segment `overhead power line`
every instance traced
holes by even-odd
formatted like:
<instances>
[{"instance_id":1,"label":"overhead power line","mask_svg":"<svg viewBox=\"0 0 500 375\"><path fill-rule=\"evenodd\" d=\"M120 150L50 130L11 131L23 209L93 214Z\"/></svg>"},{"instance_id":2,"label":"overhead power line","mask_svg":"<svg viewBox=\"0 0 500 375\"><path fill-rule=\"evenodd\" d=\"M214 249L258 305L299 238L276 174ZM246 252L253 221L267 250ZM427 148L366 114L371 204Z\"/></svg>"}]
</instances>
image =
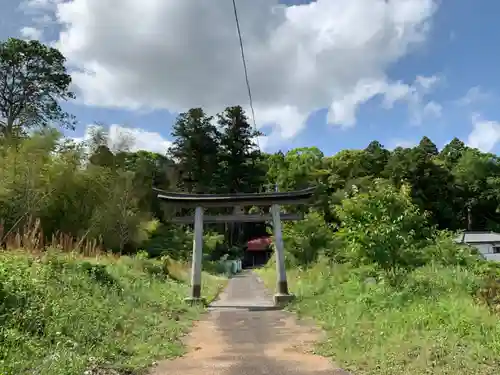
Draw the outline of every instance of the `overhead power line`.
<instances>
[{"instance_id":1,"label":"overhead power line","mask_svg":"<svg viewBox=\"0 0 500 375\"><path fill-rule=\"evenodd\" d=\"M257 129L255 117L255 113L253 103L251 88L249 80L247 65L244 50L243 40L242 37L237 9L236 0L232 0L234 12L239 41L242 61L244 70L246 84L248 93L249 101L254 129L257 131ZM257 146L260 150L259 140L260 139L256 138Z\"/></svg>"}]
</instances>

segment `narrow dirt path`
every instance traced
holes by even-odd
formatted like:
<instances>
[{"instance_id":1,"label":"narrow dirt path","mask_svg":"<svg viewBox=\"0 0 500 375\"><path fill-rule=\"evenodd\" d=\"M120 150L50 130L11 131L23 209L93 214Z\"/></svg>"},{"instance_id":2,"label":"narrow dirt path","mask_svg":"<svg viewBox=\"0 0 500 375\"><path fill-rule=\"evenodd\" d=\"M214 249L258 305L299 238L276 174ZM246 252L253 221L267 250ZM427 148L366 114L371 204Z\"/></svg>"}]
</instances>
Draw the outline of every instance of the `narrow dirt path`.
<instances>
[{"instance_id":1,"label":"narrow dirt path","mask_svg":"<svg viewBox=\"0 0 500 375\"><path fill-rule=\"evenodd\" d=\"M292 314L274 309L272 299L264 286L252 272L246 272L230 280L219 300L212 304L209 313L205 315L204 319L197 323L186 341L190 351L184 357L169 361L162 362L153 370L152 375L301 375L348 375L348 373L338 368L327 359L310 353L311 345L320 338L321 331L296 322Z\"/></svg>"}]
</instances>

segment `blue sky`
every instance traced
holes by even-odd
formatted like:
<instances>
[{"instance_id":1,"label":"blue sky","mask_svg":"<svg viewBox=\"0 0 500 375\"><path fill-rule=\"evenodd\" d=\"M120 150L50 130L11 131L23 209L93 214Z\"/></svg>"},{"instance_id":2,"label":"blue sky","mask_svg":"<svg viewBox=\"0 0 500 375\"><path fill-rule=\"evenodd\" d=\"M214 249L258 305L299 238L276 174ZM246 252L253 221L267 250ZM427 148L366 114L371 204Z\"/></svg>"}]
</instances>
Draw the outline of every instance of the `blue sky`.
<instances>
[{"instance_id":1,"label":"blue sky","mask_svg":"<svg viewBox=\"0 0 500 375\"><path fill-rule=\"evenodd\" d=\"M291 98L289 103L284 99L272 104L273 108L282 104L298 105L307 119L307 124L291 137L282 137L277 141L268 145L268 151L298 147L317 146L327 154L332 154L344 148L363 148L374 138L388 147L416 143L424 135L428 136L440 147L456 136L473 146L496 153L500 152L500 102L500 76L497 72L500 61L500 56L496 50L496 37L500 32L500 25L496 15L500 14L500 2L489 0L474 2L470 0L456 0L436 3L435 10L425 23L430 27L422 41L401 56L391 60L380 68L388 81L411 85L418 76L435 77L436 81L428 91L419 109L409 108L407 101L396 101L390 109L383 106L383 95L375 95L360 103L356 108L355 124L329 124L327 104L324 109L317 108L316 102ZM173 94L166 94L158 102L167 103L162 107L171 109L143 110L130 109L115 103L100 105L99 99L64 106L78 117L79 124L75 132L67 135L73 137L83 137L87 125L97 121L141 130L169 140L171 125L175 118L175 109L191 104L187 99L177 103ZM30 4L31 13L26 11L26 6L20 10L18 2L12 0L0 3L0 11L3 15L0 25L0 37L20 37L22 27L35 27L40 31L42 23L32 19L44 13ZM44 23L43 41L53 41L59 38L60 26L56 23ZM411 121L415 111L422 115L425 103L432 103L436 110L432 116L423 116L420 122ZM54 18L55 0L36 0L51 5L43 9ZM257 107L256 118L260 125L259 118L274 119L258 111L266 106L263 100ZM231 57L235 68L243 75L240 57L236 54ZM266 91L256 83L255 95ZM83 52L77 56L75 49L65 48L82 60ZM224 104L220 102L207 102L215 108ZM272 132L273 126L263 126L265 133ZM335 49L335 57L341 58L342 50ZM144 92L141 97L154 97L143 88ZM289 0L296 4L308 3L303 0ZM80 20L73 15L71 19L75 26ZM250 75L251 86L258 79ZM373 69L360 69L362 75ZM240 15L243 23L248 12ZM88 96L89 90L82 90L83 96ZM132 91L128 98L137 99ZM168 73L176 74L172 66ZM350 93L347 83L344 92ZM314 90L314 85L307 85L310 90ZM92 58L98 59L100 55L94 54ZM349 77L353 83L357 78ZM360 75L360 80L368 77ZM303 94L314 96L312 92ZM353 0L361 3L365 0ZM140 144L147 144L147 139ZM333 2L337 0L321 0ZM244 95L240 100L245 101Z\"/></svg>"}]
</instances>

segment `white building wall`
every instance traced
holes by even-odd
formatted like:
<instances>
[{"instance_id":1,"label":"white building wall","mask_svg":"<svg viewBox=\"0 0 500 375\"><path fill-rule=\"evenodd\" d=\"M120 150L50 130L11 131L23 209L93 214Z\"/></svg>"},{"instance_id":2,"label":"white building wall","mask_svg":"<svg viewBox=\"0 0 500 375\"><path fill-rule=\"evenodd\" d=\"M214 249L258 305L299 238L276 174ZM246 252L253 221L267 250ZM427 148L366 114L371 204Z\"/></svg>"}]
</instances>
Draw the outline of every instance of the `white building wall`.
<instances>
[{"instance_id":1,"label":"white building wall","mask_svg":"<svg viewBox=\"0 0 500 375\"><path fill-rule=\"evenodd\" d=\"M494 254L493 251L493 247L496 246L500 247L500 243L496 244L470 244L475 247L476 247L483 256L488 260L496 261L500 262L500 254Z\"/></svg>"}]
</instances>

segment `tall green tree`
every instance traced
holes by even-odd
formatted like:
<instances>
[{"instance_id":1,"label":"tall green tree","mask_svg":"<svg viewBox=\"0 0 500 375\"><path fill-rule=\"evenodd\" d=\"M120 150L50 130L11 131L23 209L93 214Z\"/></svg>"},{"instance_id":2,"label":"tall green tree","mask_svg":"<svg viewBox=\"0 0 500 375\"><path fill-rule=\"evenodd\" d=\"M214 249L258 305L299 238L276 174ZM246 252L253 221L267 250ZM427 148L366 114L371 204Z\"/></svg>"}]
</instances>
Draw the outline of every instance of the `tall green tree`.
<instances>
[{"instance_id":1,"label":"tall green tree","mask_svg":"<svg viewBox=\"0 0 500 375\"><path fill-rule=\"evenodd\" d=\"M167 156L156 153L141 150L136 152L129 152L123 151L116 154L117 165L122 169L133 173L133 185L139 199L139 203L142 209L146 211L152 211L155 217L163 220L164 214L163 208L165 208L157 198L152 188L167 190L175 190L177 182L175 174L175 165Z\"/></svg>"},{"instance_id":2,"label":"tall green tree","mask_svg":"<svg viewBox=\"0 0 500 375\"><path fill-rule=\"evenodd\" d=\"M390 156L390 152L386 149L377 141L372 141L364 150L364 152L361 156L361 164L366 173L377 178L381 176Z\"/></svg>"},{"instance_id":3,"label":"tall green tree","mask_svg":"<svg viewBox=\"0 0 500 375\"><path fill-rule=\"evenodd\" d=\"M461 223L461 229L483 230L488 229L499 228L500 220L500 216L498 212L499 202L498 176L500 175L500 163L498 158L491 154L483 153L475 149L466 149L456 163L452 171L455 181L454 188L456 192L456 200L460 204L455 208L455 212Z\"/></svg>"},{"instance_id":4,"label":"tall green tree","mask_svg":"<svg viewBox=\"0 0 500 375\"><path fill-rule=\"evenodd\" d=\"M179 173L179 188L190 192L205 193L210 193L215 191L218 182L216 178L216 173L218 168L220 143L219 140L219 131L213 122L213 118L209 116L200 108L193 108L186 112L179 115L173 127L172 136L174 139L173 144L169 153L172 159L176 162Z\"/></svg>"},{"instance_id":5,"label":"tall green tree","mask_svg":"<svg viewBox=\"0 0 500 375\"><path fill-rule=\"evenodd\" d=\"M70 128L74 127L75 118L61 108L60 102L74 98L74 94L70 90L71 78L66 69L64 56L56 49L45 45L37 41L27 41L12 38L0 43L0 134L7 138L20 136L35 128L43 128L55 124Z\"/></svg>"},{"instance_id":6,"label":"tall green tree","mask_svg":"<svg viewBox=\"0 0 500 375\"><path fill-rule=\"evenodd\" d=\"M444 162L446 166L450 169L454 167L463 154L467 149L466 145L462 141L455 137L455 138L442 149L439 156Z\"/></svg>"},{"instance_id":7,"label":"tall green tree","mask_svg":"<svg viewBox=\"0 0 500 375\"><path fill-rule=\"evenodd\" d=\"M220 134L219 166L218 181L216 185L219 192L228 193L242 193L257 192L262 190L265 179L264 159L257 145L257 137L262 134L255 130L250 123L241 105L232 107L228 107L221 113L217 114L217 121ZM250 231L256 228L256 224L232 223L227 227L226 234L226 239L229 244L242 243L245 239L245 230Z\"/></svg>"},{"instance_id":8,"label":"tall green tree","mask_svg":"<svg viewBox=\"0 0 500 375\"><path fill-rule=\"evenodd\" d=\"M448 228L456 226L456 218L449 202L453 202L453 177L449 170L439 161L437 147L425 136L417 147L406 149L399 148L394 151L387 164L384 174L397 186L407 183L411 186L412 196L415 203L419 206L422 211L427 211L431 213L430 221L442 228Z\"/></svg>"},{"instance_id":9,"label":"tall green tree","mask_svg":"<svg viewBox=\"0 0 500 375\"><path fill-rule=\"evenodd\" d=\"M262 158L260 151L257 146L257 137L262 134L255 130L249 122L247 117L241 106L227 107L224 112L218 114L218 123L221 134L220 139L220 169L223 173L220 176L221 190L231 193L244 192L255 192L260 190L265 178L265 171L261 162Z\"/></svg>"},{"instance_id":10,"label":"tall green tree","mask_svg":"<svg viewBox=\"0 0 500 375\"><path fill-rule=\"evenodd\" d=\"M418 148L420 150L426 154L430 156L437 156L439 152L437 147L428 137L424 136L419 143Z\"/></svg>"}]
</instances>

